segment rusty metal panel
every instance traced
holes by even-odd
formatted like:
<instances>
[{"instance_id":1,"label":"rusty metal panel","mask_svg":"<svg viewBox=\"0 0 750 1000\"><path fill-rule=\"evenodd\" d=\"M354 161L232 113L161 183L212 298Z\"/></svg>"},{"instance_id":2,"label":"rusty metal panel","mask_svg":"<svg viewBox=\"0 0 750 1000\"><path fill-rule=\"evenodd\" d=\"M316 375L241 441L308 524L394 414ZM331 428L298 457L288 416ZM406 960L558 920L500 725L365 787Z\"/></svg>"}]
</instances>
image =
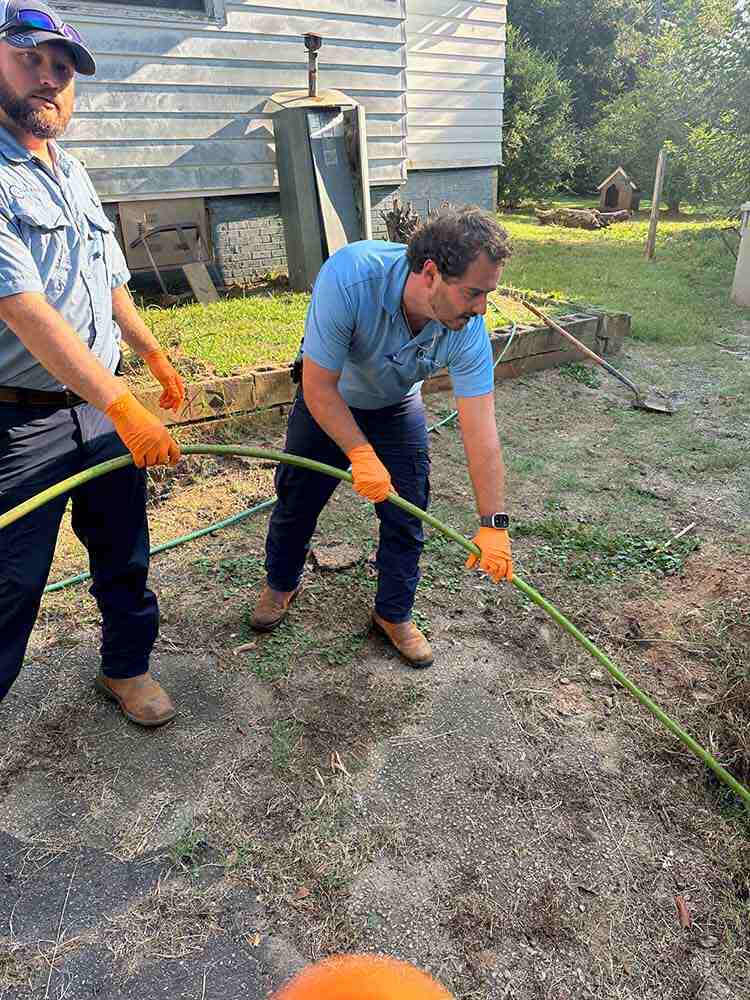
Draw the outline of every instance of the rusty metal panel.
<instances>
[{"instance_id":1,"label":"rusty metal panel","mask_svg":"<svg viewBox=\"0 0 750 1000\"><path fill-rule=\"evenodd\" d=\"M149 247L158 267L173 267L196 261L210 259L210 234L204 200L200 198L185 198L154 201L119 202L119 211L126 258L130 270L151 270L151 262L142 244L134 248L130 245L149 230L163 226L180 225L186 227L183 231L186 245L181 246L180 235L176 232L160 233L149 239Z\"/></svg>"}]
</instances>

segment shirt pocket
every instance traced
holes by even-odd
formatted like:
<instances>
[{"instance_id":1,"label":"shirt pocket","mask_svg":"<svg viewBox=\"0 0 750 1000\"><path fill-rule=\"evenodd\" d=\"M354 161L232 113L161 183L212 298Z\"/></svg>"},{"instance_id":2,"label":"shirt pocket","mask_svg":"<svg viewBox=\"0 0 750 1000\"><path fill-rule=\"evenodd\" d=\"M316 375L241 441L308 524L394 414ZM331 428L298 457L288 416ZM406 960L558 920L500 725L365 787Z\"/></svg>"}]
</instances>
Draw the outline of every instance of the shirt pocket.
<instances>
[{"instance_id":1,"label":"shirt pocket","mask_svg":"<svg viewBox=\"0 0 750 1000\"><path fill-rule=\"evenodd\" d=\"M445 362L435 359L427 352L420 350L416 353L415 362L415 373L417 379L422 380L429 378L437 373L441 368L445 367Z\"/></svg>"},{"instance_id":2,"label":"shirt pocket","mask_svg":"<svg viewBox=\"0 0 750 1000\"><path fill-rule=\"evenodd\" d=\"M52 203L46 204L35 199L17 197L10 202L10 208L15 217L17 227L36 264L38 272L46 291L55 300L66 286L71 267L70 241L74 238L72 227L60 207Z\"/></svg>"},{"instance_id":3,"label":"shirt pocket","mask_svg":"<svg viewBox=\"0 0 750 1000\"><path fill-rule=\"evenodd\" d=\"M96 270L102 267L107 275L109 271L109 264L107 250L107 242L114 232L114 226L98 203L93 200L84 207L84 214L86 218L88 230L88 236L87 257L89 268Z\"/></svg>"}]
</instances>

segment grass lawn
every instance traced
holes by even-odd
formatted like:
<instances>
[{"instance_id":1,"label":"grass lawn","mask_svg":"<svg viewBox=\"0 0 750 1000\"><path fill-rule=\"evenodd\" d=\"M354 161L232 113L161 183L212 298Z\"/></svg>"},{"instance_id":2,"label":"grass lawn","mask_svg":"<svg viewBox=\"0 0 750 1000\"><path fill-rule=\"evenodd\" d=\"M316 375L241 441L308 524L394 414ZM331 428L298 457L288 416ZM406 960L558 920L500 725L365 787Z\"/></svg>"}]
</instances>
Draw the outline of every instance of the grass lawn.
<instances>
[{"instance_id":1,"label":"grass lawn","mask_svg":"<svg viewBox=\"0 0 750 1000\"><path fill-rule=\"evenodd\" d=\"M593 231L539 225L531 208L500 217L513 239L515 254L503 277L505 284L520 289L530 289L559 299L632 313L634 338L652 343L689 345L713 338L724 326L732 326L741 312L730 303L729 296L735 263L719 232L729 221L692 213L670 219L663 216L659 223L655 258L649 262L643 257L648 225L648 203L645 211L638 212L632 221Z\"/></svg>"},{"instance_id":2,"label":"grass lawn","mask_svg":"<svg viewBox=\"0 0 750 1000\"><path fill-rule=\"evenodd\" d=\"M511 235L516 252L503 277L504 285L550 302L549 309L558 314L586 304L633 314L633 337L653 343L689 345L718 335L724 326L730 327L740 313L728 300L735 262L718 232L727 222L692 213L660 221L655 260L646 261L643 252L648 224L647 210L639 213L633 221L598 231L541 227L530 208L500 216ZM207 306L196 304L167 308L148 306L141 311L154 334L174 354L195 360L209 371L221 376L238 372L244 366L292 361L302 335L308 294L263 289ZM491 309L490 326L497 327L514 320L535 321L512 296L503 296L500 309Z\"/></svg>"}]
</instances>

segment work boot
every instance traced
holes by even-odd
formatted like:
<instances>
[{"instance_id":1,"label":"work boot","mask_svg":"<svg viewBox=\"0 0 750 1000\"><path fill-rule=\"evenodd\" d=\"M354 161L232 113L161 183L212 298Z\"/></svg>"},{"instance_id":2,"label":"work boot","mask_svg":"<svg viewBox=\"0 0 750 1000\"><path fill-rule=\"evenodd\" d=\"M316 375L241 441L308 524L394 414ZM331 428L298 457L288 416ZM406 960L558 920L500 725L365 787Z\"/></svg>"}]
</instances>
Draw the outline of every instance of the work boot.
<instances>
[{"instance_id":1,"label":"work boot","mask_svg":"<svg viewBox=\"0 0 750 1000\"><path fill-rule=\"evenodd\" d=\"M267 632L271 631L279 625L287 615L290 605L299 592L299 587L290 592L276 591L266 584L263 588L250 620L251 627L256 631Z\"/></svg>"},{"instance_id":2,"label":"work boot","mask_svg":"<svg viewBox=\"0 0 750 1000\"><path fill-rule=\"evenodd\" d=\"M374 611L372 617L374 627L385 636L411 666L418 669L431 666L434 661L432 650L425 636L411 620L400 623L391 623L381 617Z\"/></svg>"},{"instance_id":3,"label":"work boot","mask_svg":"<svg viewBox=\"0 0 750 1000\"><path fill-rule=\"evenodd\" d=\"M176 714L176 708L168 694L150 674L146 673L130 678L111 678L100 673L95 679L95 686L118 704L123 713L130 721L145 727L158 727L172 720Z\"/></svg>"}]
</instances>

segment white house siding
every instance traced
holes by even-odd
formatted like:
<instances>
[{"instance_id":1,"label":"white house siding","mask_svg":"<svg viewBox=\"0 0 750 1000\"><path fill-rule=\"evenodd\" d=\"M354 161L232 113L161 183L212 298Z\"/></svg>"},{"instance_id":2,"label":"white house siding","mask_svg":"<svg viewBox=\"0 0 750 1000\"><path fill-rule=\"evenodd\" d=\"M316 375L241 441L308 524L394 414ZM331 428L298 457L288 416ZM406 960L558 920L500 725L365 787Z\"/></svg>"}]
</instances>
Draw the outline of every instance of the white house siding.
<instances>
[{"instance_id":1,"label":"white house siding","mask_svg":"<svg viewBox=\"0 0 750 1000\"><path fill-rule=\"evenodd\" d=\"M78 78L77 108L64 145L84 161L103 200L112 201L172 196L247 194L277 191L272 120L264 106L275 91L307 88L307 55L301 37L311 30L325 37L318 64L320 88L338 88L360 101L367 110L370 178L373 184L398 184L405 179L406 145L406 85L405 0L306 0L293 7L231 0L221 16L193 15L133 7L57 4L90 43L98 64L95 78Z\"/></svg>"},{"instance_id":2,"label":"white house siding","mask_svg":"<svg viewBox=\"0 0 750 1000\"><path fill-rule=\"evenodd\" d=\"M506 16L506 0L485 0L479 4L456 0L407 0L406 38L407 42L408 170L497 166L501 161L501 142Z\"/></svg>"}]
</instances>

